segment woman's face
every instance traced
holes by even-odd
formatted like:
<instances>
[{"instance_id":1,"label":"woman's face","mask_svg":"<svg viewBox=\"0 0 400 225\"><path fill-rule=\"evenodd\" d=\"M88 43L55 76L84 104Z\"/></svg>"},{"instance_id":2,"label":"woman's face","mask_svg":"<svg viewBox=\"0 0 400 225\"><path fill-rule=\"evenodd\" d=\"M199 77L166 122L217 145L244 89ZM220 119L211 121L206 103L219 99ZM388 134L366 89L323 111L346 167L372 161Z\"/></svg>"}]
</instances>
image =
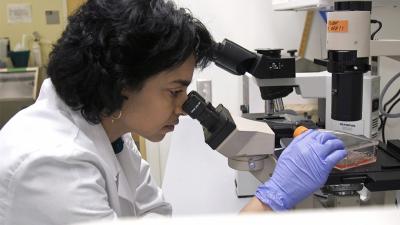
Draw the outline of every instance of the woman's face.
<instances>
[{"instance_id":1,"label":"woman's face","mask_svg":"<svg viewBox=\"0 0 400 225\"><path fill-rule=\"evenodd\" d=\"M126 130L136 133L153 142L162 140L167 133L173 131L176 124L178 124L178 117L183 114L182 105L187 98L187 87L191 82L195 65L195 59L192 55L181 65L174 69L162 72L148 79L141 90L133 92L125 89L122 94L129 98L123 103L122 110L122 115L120 119Z\"/></svg>"}]
</instances>

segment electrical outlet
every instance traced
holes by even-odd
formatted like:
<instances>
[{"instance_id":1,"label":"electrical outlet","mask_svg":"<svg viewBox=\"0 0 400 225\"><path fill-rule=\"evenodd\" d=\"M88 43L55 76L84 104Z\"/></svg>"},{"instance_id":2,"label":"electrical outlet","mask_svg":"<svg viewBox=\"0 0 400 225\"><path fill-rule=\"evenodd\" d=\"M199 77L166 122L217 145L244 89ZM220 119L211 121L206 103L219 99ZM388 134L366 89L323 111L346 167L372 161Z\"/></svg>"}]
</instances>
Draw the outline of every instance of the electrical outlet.
<instances>
[{"instance_id":1,"label":"electrical outlet","mask_svg":"<svg viewBox=\"0 0 400 225\"><path fill-rule=\"evenodd\" d=\"M208 102L212 102L212 84L211 80L197 80L197 92Z\"/></svg>"}]
</instances>

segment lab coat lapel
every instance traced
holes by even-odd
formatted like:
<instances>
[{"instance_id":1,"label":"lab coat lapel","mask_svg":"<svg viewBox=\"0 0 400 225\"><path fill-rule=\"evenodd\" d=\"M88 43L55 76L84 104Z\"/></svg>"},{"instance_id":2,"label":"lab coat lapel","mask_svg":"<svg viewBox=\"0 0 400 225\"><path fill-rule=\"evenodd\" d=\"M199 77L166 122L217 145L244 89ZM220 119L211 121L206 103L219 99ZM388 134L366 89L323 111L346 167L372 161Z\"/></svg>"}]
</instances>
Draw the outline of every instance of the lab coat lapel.
<instances>
[{"instance_id":1,"label":"lab coat lapel","mask_svg":"<svg viewBox=\"0 0 400 225\"><path fill-rule=\"evenodd\" d=\"M93 143L92 146L95 146L95 148L88 148L102 159L108 167L106 172L107 192L109 196L109 200L111 208L120 216L122 212L121 211L120 202L118 196L119 194L120 180L121 174L120 176L121 169L110 142L108 137L106 134L104 129L101 124L94 125L90 124L79 115L76 114L73 116L76 123L78 123L81 130Z\"/></svg>"},{"instance_id":2,"label":"lab coat lapel","mask_svg":"<svg viewBox=\"0 0 400 225\"><path fill-rule=\"evenodd\" d=\"M118 154L117 155L118 160L127 182L127 183L132 191L133 195L132 197L134 197L135 192L138 185L138 181L137 179L141 176L139 175L141 160L138 156L134 155L132 151L131 146L124 145L124 147L123 151ZM137 174L134 173L136 172Z\"/></svg>"},{"instance_id":3,"label":"lab coat lapel","mask_svg":"<svg viewBox=\"0 0 400 225\"><path fill-rule=\"evenodd\" d=\"M131 191L136 189L130 187L130 183L127 179L126 172L122 166L122 169L119 160L116 156L113 149L108 137L104 129L101 124L96 125L92 125L88 123L80 116L76 116L75 120L82 124L80 129L87 135L91 135L90 139L93 140L94 144L97 148L92 150L96 151L96 154L99 154L109 167L111 176L113 177L114 185L110 185L110 189L109 196L111 196L109 200L112 208L116 211L119 216L135 216L134 201L135 197L133 191ZM130 152L125 148L119 155L125 152Z\"/></svg>"},{"instance_id":4,"label":"lab coat lapel","mask_svg":"<svg viewBox=\"0 0 400 225\"><path fill-rule=\"evenodd\" d=\"M118 195L120 199L122 216L132 216L136 215L134 204L136 204L134 202L135 196L134 198L134 193L129 185L127 178L123 170L121 170L119 174L118 181Z\"/></svg>"},{"instance_id":5,"label":"lab coat lapel","mask_svg":"<svg viewBox=\"0 0 400 225\"><path fill-rule=\"evenodd\" d=\"M100 125L90 125L86 123L87 125L83 126L82 130L91 129L89 133L93 136L91 138L94 142L94 146L98 146L96 153L100 155L103 160L105 160L107 165L109 165L110 169L111 176L113 177L114 185L108 185L110 190L108 194L109 194L110 198L109 200L112 208L116 211L119 216L134 216L135 212L134 201L135 197L124 170L115 154L111 144L105 132L104 128ZM125 149L119 154L123 152L129 152Z\"/></svg>"},{"instance_id":6,"label":"lab coat lapel","mask_svg":"<svg viewBox=\"0 0 400 225\"><path fill-rule=\"evenodd\" d=\"M96 146L104 146L103 157L108 160L108 164L112 165L112 169L113 175L115 179L115 186L116 186L119 199L119 204L121 216L134 216L135 214L134 202L135 196L134 194L135 186L131 186L126 173L129 172L125 170L123 165L121 165L120 157L117 158L116 154L115 154L111 144L102 126L100 125L100 129L96 129L97 132L93 132L97 135L93 138L99 143L95 143ZM130 151L124 148L123 151L118 154L124 157L128 157L123 154Z\"/></svg>"},{"instance_id":7,"label":"lab coat lapel","mask_svg":"<svg viewBox=\"0 0 400 225\"><path fill-rule=\"evenodd\" d=\"M130 144L130 142L125 139L124 148L121 152L117 154L117 158L121 167L121 170L119 179L120 179L118 191L120 197L125 198L134 206L136 202L132 201L136 198L136 190L138 183L139 174L134 174L135 170L136 172L140 171L140 166L141 160L133 154ZM132 212L136 213L134 207Z\"/></svg>"}]
</instances>

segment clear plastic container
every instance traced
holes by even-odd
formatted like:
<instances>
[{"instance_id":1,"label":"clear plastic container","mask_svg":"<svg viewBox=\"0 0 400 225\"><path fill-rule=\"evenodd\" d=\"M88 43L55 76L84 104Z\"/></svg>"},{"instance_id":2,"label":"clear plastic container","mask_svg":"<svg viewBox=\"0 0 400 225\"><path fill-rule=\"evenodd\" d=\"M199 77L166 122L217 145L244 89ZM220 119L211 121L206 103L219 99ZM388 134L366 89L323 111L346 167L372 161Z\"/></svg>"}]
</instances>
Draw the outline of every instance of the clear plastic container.
<instances>
[{"instance_id":1,"label":"clear plastic container","mask_svg":"<svg viewBox=\"0 0 400 225\"><path fill-rule=\"evenodd\" d=\"M347 157L340 161L335 167L336 169L341 170L345 170L369 164L376 162L377 158L377 149L380 141L370 139L360 136L354 135L347 133L329 130L320 129L319 131L324 132L328 132L334 134L338 138L343 141L348 154ZM309 129L300 125L295 131L293 135L295 137Z\"/></svg>"},{"instance_id":2,"label":"clear plastic container","mask_svg":"<svg viewBox=\"0 0 400 225\"><path fill-rule=\"evenodd\" d=\"M348 153L347 157L345 158L334 167L339 170L345 170L369 164L376 162L377 158L377 150L379 142L378 141L359 136L341 132L334 131L320 130L326 132L331 132L341 140L344 142L345 148Z\"/></svg>"}]
</instances>

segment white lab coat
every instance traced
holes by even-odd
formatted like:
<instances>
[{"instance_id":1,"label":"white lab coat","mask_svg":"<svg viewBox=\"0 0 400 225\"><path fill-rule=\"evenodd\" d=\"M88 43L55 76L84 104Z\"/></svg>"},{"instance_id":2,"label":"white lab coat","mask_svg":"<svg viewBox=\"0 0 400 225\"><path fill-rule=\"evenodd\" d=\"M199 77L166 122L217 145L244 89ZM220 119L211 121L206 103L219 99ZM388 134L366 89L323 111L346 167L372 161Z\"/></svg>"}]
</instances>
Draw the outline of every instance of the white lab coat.
<instances>
[{"instance_id":1,"label":"white lab coat","mask_svg":"<svg viewBox=\"0 0 400 225\"><path fill-rule=\"evenodd\" d=\"M150 174L148 163L142 159L130 134L123 135L124 150L116 155L101 124L95 125L89 124L81 115L79 111L73 111L58 97L50 80L46 79L42 86L38 100L31 106L21 111L8 122L0 131L0 225L27 225L68 224L80 221L86 221L98 219L113 219L125 216L141 216L151 214L171 215L171 205L165 202L161 191L156 185Z\"/></svg>"}]
</instances>

